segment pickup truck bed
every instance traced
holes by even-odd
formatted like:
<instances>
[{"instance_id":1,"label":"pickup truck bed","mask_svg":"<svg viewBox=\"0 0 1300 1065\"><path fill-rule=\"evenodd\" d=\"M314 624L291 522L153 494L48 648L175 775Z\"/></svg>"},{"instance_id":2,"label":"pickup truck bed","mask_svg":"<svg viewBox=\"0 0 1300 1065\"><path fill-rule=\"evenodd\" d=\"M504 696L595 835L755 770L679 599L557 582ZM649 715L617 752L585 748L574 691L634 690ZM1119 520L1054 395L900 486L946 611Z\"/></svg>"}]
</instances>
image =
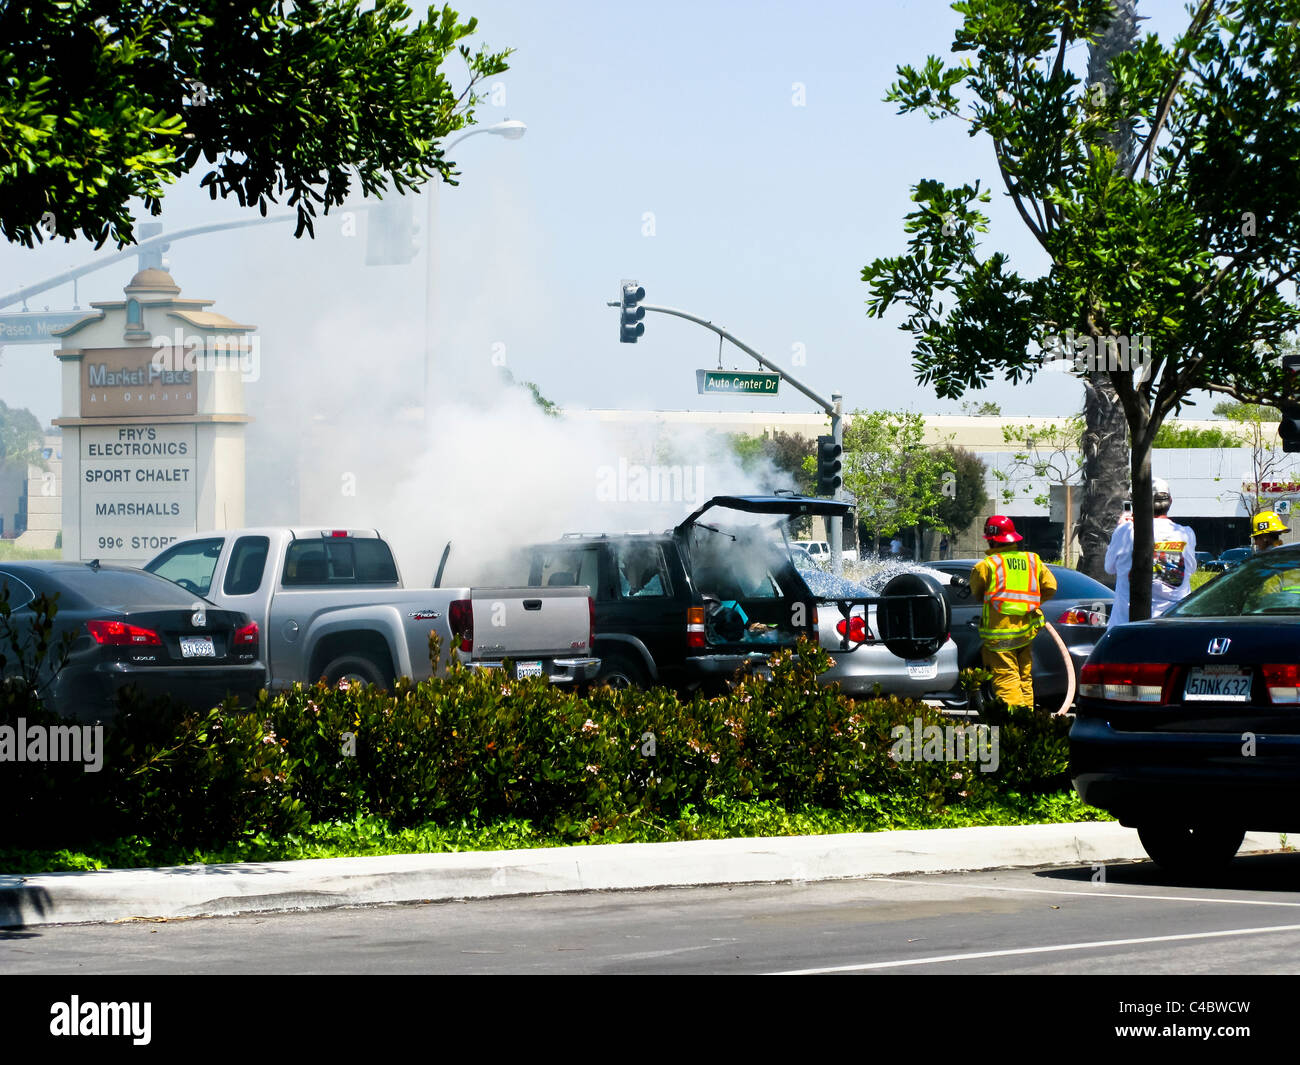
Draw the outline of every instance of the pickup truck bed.
<instances>
[{"instance_id":1,"label":"pickup truck bed","mask_svg":"<svg viewBox=\"0 0 1300 1065\"><path fill-rule=\"evenodd\" d=\"M143 567L169 579L209 602L250 614L265 635L261 645L272 689L323 679L389 685L398 675L423 680L434 672L429 653L430 634L436 634L442 647L441 671L453 653L473 668L502 668L508 659L528 675L544 675L556 683L582 682L593 676L600 662L591 655L593 611L582 589L404 588L389 546L373 530L261 528L217 531L180 539Z\"/></svg>"}]
</instances>

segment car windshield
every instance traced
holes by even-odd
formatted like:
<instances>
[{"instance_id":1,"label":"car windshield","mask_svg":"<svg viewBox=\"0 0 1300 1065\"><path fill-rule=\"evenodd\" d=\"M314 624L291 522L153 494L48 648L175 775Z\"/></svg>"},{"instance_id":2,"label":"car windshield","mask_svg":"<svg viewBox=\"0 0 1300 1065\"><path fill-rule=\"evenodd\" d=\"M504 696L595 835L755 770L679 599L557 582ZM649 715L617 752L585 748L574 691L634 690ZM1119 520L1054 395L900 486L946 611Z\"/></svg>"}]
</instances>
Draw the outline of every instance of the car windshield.
<instances>
[{"instance_id":1,"label":"car windshield","mask_svg":"<svg viewBox=\"0 0 1300 1065\"><path fill-rule=\"evenodd\" d=\"M1257 555L1240 566L1214 579L1166 612L1164 616L1199 617L1230 617L1254 615L1300 615L1300 551L1288 550Z\"/></svg>"}]
</instances>

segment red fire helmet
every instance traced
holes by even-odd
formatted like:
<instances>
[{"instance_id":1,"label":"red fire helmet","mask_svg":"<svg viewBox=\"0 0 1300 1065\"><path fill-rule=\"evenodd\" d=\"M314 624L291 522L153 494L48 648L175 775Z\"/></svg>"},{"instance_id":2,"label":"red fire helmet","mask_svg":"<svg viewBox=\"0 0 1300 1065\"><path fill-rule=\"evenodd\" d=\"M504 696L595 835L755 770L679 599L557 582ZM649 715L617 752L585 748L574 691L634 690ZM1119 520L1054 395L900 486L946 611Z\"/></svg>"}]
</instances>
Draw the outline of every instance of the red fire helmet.
<instances>
[{"instance_id":1,"label":"red fire helmet","mask_svg":"<svg viewBox=\"0 0 1300 1065\"><path fill-rule=\"evenodd\" d=\"M1023 537L1017 533L1011 519L1005 516L995 515L986 519L983 535L988 542L1008 544L1021 541Z\"/></svg>"}]
</instances>

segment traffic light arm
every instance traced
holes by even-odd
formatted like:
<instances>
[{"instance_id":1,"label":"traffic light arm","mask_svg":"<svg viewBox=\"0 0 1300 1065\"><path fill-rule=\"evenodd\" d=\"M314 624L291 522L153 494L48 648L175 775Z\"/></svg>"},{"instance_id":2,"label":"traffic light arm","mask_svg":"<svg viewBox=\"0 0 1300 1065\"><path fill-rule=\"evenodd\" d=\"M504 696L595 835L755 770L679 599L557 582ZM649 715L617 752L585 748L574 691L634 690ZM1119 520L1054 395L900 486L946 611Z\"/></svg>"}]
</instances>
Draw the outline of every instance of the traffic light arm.
<instances>
[{"instance_id":1,"label":"traffic light arm","mask_svg":"<svg viewBox=\"0 0 1300 1065\"><path fill-rule=\"evenodd\" d=\"M645 310L680 317L713 331L752 357L763 367L774 372L817 405L830 417L833 443L842 450L843 434L842 400L839 393L835 393L829 401L765 358L752 348L726 330L703 318L675 308L639 303L636 305ZM842 572L842 528L839 518L829 521L828 539L831 549L833 574L839 576ZM620 308L624 306L623 301L611 301L606 305ZM841 489L838 484L832 491L835 497L841 496Z\"/></svg>"},{"instance_id":2,"label":"traffic light arm","mask_svg":"<svg viewBox=\"0 0 1300 1065\"><path fill-rule=\"evenodd\" d=\"M822 397L764 357L726 330L705 319L678 309L641 303L637 305L645 310L676 316L703 326L729 341L756 360L760 365L776 373L783 379L823 409L829 415L834 417L838 414L835 405ZM618 307L622 305L616 301L611 301L607 305Z\"/></svg>"},{"instance_id":3,"label":"traffic light arm","mask_svg":"<svg viewBox=\"0 0 1300 1065\"><path fill-rule=\"evenodd\" d=\"M297 221L297 211L257 218L204 224L146 238L114 253L97 258L90 262L10 293L0 295L0 308L14 304L104 268L124 259L155 249L166 250L168 245L187 238L236 229ZM380 205L372 203L343 204L334 210L340 212L367 212Z\"/></svg>"}]
</instances>

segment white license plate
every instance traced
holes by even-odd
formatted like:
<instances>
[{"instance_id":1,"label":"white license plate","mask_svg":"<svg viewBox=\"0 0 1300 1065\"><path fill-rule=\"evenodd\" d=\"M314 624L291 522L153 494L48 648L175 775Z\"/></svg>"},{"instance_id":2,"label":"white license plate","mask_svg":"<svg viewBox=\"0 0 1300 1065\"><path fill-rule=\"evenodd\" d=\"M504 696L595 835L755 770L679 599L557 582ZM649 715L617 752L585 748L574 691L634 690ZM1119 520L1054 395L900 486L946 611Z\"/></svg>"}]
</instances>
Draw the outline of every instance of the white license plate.
<instances>
[{"instance_id":1,"label":"white license plate","mask_svg":"<svg viewBox=\"0 0 1300 1065\"><path fill-rule=\"evenodd\" d=\"M538 677L542 676L542 661L530 661L516 663L516 677L520 679L530 677Z\"/></svg>"},{"instance_id":2,"label":"white license plate","mask_svg":"<svg viewBox=\"0 0 1300 1065\"><path fill-rule=\"evenodd\" d=\"M909 679L926 680L934 679L938 674L937 658L919 660L906 660Z\"/></svg>"},{"instance_id":3,"label":"white license plate","mask_svg":"<svg viewBox=\"0 0 1300 1065\"><path fill-rule=\"evenodd\" d=\"M212 636L192 636L190 637L181 637L180 642L182 657L188 658L193 657L215 657L215 651Z\"/></svg>"},{"instance_id":4,"label":"white license plate","mask_svg":"<svg viewBox=\"0 0 1300 1065\"><path fill-rule=\"evenodd\" d=\"M1248 702L1250 697L1252 676L1251 671L1232 666L1204 666L1190 669L1184 691L1184 701Z\"/></svg>"}]
</instances>

